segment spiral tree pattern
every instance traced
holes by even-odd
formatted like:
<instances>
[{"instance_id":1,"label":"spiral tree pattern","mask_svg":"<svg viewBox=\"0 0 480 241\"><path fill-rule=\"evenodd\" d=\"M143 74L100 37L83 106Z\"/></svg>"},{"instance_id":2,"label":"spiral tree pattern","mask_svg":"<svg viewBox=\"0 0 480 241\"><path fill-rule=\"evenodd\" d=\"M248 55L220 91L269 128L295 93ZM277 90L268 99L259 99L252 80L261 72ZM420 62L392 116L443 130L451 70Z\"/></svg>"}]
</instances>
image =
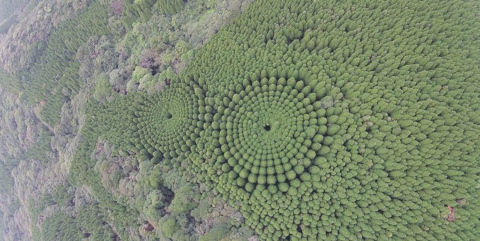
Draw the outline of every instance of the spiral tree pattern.
<instances>
[{"instance_id":1,"label":"spiral tree pattern","mask_svg":"<svg viewBox=\"0 0 480 241\"><path fill-rule=\"evenodd\" d=\"M188 161L188 166L176 166L221 195L240 210L260 238L267 241L330 240L479 240L480 220L479 164L480 156L480 68L480 22L475 11L480 7L475 1L378 1L287 1L259 0L251 4L247 11L213 37L197 54L186 70L161 93L150 96L127 97L135 100L126 117L115 118L130 124L122 124L134 138L129 142L142 158ZM113 107L107 113L124 113ZM117 130L113 133L129 139ZM457 218L452 218L453 209Z\"/></svg>"},{"instance_id":2,"label":"spiral tree pattern","mask_svg":"<svg viewBox=\"0 0 480 241\"><path fill-rule=\"evenodd\" d=\"M134 120L135 124L138 129L138 133L141 137L137 146L146 156L163 159L167 159L182 156L189 152L194 143L195 138L200 132L205 122L205 115L199 115L199 95L201 98L201 92L198 88L196 94L194 84L187 84L179 81L160 93L149 96L144 96L135 103L138 107L134 114Z\"/></svg>"}]
</instances>

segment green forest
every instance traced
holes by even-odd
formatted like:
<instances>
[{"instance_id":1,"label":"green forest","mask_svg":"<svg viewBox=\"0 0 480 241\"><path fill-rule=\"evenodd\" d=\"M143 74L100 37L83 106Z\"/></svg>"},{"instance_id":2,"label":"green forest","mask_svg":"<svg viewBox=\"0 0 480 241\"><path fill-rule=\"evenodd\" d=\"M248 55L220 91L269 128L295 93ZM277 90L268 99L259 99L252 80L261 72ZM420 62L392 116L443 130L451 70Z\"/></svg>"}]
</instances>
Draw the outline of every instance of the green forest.
<instances>
[{"instance_id":1,"label":"green forest","mask_svg":"<svg viewBox=\"0 0 480 241\"><path fill-rule=\"evenodd\" d=\"M399 240L441 240L480 241L480 2L472 0L393 1L271 0L26 0L20 1L0 0L0 60L0 237L0 241L14 240L59 241L67 240L236 241Z\"/></svg>"}]
</instances>

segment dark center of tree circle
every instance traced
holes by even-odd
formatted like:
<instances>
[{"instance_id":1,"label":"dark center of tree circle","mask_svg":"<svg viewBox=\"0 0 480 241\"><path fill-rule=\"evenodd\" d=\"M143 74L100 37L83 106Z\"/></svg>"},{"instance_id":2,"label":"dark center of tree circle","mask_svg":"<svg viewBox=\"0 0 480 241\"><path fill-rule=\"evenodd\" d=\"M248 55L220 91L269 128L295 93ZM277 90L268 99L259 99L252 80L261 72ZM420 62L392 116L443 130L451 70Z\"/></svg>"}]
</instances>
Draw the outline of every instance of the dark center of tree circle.
<instances>
[{"instance_id":1,"label":"dark center of tree circle","mask_svg":"<svg viewBox=\"0 0 480 241\"><path fill-rule=\"evenodd\" d=\"M270 124L266 124L265 123L264 128L266 131L270 131L271 129L271 128Z\"/></svg>"}]
</instances>

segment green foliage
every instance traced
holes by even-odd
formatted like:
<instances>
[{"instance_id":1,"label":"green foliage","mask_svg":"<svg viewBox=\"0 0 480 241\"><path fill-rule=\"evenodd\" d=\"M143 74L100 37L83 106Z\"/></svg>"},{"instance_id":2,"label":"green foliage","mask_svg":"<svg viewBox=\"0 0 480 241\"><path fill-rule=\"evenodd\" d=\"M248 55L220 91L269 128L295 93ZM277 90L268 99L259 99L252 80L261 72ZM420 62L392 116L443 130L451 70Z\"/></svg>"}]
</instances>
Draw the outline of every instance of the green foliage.
<instances>
[{"instance_id":1,"label":"green foliage","mask_svg":"<svg viewBox=\"0 0 480 241\"><path fill-rule=\"evenodd\" d=\"M98 2L92 4L83 12L72 19L62 22L52 33L42 54L33 66L29 70L25 80L22 81L23 87L25 91L24 97L29 103L44 102L44 106L41 113L42 119L52 126L56 124L60 119L60 114L61 108L65 102L70 100L78 91L81 81L78 75L79 64L74 62L76 52L79 47L88 40L89 36L107 34L107 16L106 9Z\"/></svg>"},{"instance_id":2,"label":"green foliage","mask_svg":"<svg viewBox=\"0 0 480 241\"><path fill-rule=\"evenodd\" d=\"M66 214L67 213L59 212L46 219L42 226L42 240L72 240L70 241L82 240L82 234L76 220Z\"/></svg>"},{"instance_id":3,"label":"green foliage","mask_svg":"<svg viewBox=\"0 0 480 241\"><path fill-rule=\"evenodd\" d=\"M172 236L172 240L179 241L196 241L195 236L191 235L193 234L183 232L181 231L176 231Z\"/></svg>"},{"instance_id":4,"label":"green foliage","mask_svg":"<svg viewBox=\"0 0 480 241\"><path fill-rule=\"evenodd\" d=\"M138 128L138 133L142 138L136 142L137 148L142 150L140 153L149 157L155 157L170 158L185 155L190 149L193 144L193 140L200 132L205 122L205 116L197 114L198 103L197 99L198 97L194 92L195 88L195 84L188 84L177 82L159 94L155 94L149 97L145 97L138 102L138 109L132 119Z\"/></svg>"},{"instance_id":5,"label":"green foliage","mask_svg":"<svg viewBox=\"0 0 480 241\"><path fill-rule=\"evenodd\" d=\"M83 235L88 234L90 240L111 240L115 236L115 232L113 228L106 223L108 219L103 210L97 205L90 205L81 209L76 219L80 228L83 232Z\"/></svg>"},{"instance_id":6,"label":"green foliage","mask_svg":"<svg viewBox=\"0 0 480 241\"><path fill-rule=\"evenodd\" d=\"M32 220L36 220L40 215L43 211L45 209L49 206L54 205L56 204L51 194L46 194L39 197L41 198L36 199L32 199L28 200L28 211L32 218Z\"/></svg>"},{"instance_id":7,"label":"green foliage","mask_svg":"<svg viewBox=\"0 0 480 241\"><path fill-rule=\"evenodd\" d=\"M195 180L204 183L241 210L247 222L263 240L477 240L480 225L478 184L480 151L477 147L480 125L476 115L480 106L479 65L480 22L476 21L474 4L467 1L445 2L391 1L379 2L287 1L259 0L230 25L221 30L195 57L194 61L163 92L152 95L131 94L104 105L91 105L87 111L88 145L72 164L72 169L83 173L82 179L92 185L99 179L87 176L94 165L88 155L93 151L98 133L115 145L136 154L140 161L155 160L173 164L182 176L193 175ZM195 208L197 199L187 186L181 186L165 174L163 182L166 186L177 186L178 190L169 208L174 215L161 218L161 232L168 238L173 238L185 220L185 213ZM215 240L226 236L228 227L211 230L203 240ZM151 196L146 209L154 218L158 207ZM445 205L455 207L456 221L445 220L448 210ZM158 186L160 182L154 175L151 186ZM459 205L458 199L469 200L468 205ZM140 67L134 77L144 76Z\"/></svg>"},{"instance_id":8,"label":"green foliage","mask_svg":"<svg viewBox=\"0 0 480 241\"><path fill-rule=\"evenodd\" d=\"M113 91L110 85L108 75L104 74L101 74L101 75L97 77L96 85L94 94L93 95L94 98L98 101L103 103L104 102L107 100L107 97L111 96Z\"/></svg>"},{"instance_id":9,"label":"green foliage","mask_svg":"<svg viewBox=\"0 0 480 241\"><path fill-rule=\"evenodd\" d=\"M62 207L67 207L74 197L72 192L69 190L70 186L68 183L67 184L63 184L57 187L57 188L54 193L53 192L52 198L56 204L60 205Z\"/></svg>"},{"instance_id":10,"label":"green foliage","mask_svg":"<svg viewBox=\"0 0 480 241\"><path fill-rule=\"evenodd\" d=\"M20 160L22 159L29 160L33 159L36 160L40 160L46 162L49 160L49 154L52 152L51 147L51 141L53 137L52 133L44 129L40 129L40 135L39 137L32 147L29 148L26 152L21 154L19 158Z\"/></svg>"},{"instance_id":11,"label":"green foliage","mask_svg":"<svg viewBox=\"0 0 480 241\"><path fill-rule=\"evenodd\" d=\"M19 80L13 76L4 72L4 71L0 69L0 88L4 89L9 92L12 93L17 93L20 91Z\"/></svg>"},{"instance_id":12,"label":"green foliage","mask_svg":"<svg viewBox=\"0 0 480 241\"><path fill-rule=\"evenodd\" d=\"M122 18L124 25L129 30L135 22L145 22L149 20L152 15L152 10L154 9L165 15L172 15L178 12L183 8L185 3L184 0L124 0L124 8Z\"/></svg>"},{"instance_id":13,"label":"green foliage","mask_svg":"<svg viewBox=\"0 0 480 241\"><path fill-rule=\"evenodd\" d=\"M125 0L123 1L124 5L122 20L126 28L129 29L132 27L133 23L140 21L144 22L148 20L152 15L152 7L154 4L156 0Z\"/></svg>"},{"instance_id":14,"label":"green foliage","mask_svg":"<svg viewBox=\"0 0 480 241\"><path fill-rule=\"evenodd\" d=\"M222 223L215 226L207 233L199 238L198 241L220 241L228 234L230 230L230 226L227 224Z\"/></svg>"},{"instance_id":15,"label":"green foliage","mask_svg":"<svg viewBox=\"0 0 480 241\"><path fill-rule=\"evenodd\" d=\"M150 73L150 71L149 69L138 66L137 66L132 74L132 79L138 82L146 75Z\"/></svg>"},{"instance_id":16,"label":"green foliage","mask_svg":"<svg viewBox=\"0 0 480 241\"><path fill-rule=\"evenodd\" d=\"M161 221L161 226L160 228L163 235L168 238L171 238L173 235L180 227L177 223L175 216L165 216Z\"/></svg>"},{"instance_id":17,"label":"green foliage","mask_svg":"<svg viewBox=\"0 0 480 241\"><path fill-rule=\"evenodd\" d=\"M97 104L98 102L93 100L89 101L86 115L87 117L85 127L82 131L82 140L73 159L69 175L69 181L76 186L83 185L88 185L98 201L100 210L108 210L110 216L113 220L111 225L114 226L118 235L122 240L127 239L129 226L137 225L138 212L130 207L125 203L115 199L105 188L102 184L99 174L95 168L96 161L91 155L94 151L100 134L107 133L107 137L112 136L117 137L111 139L113 144L120 148L125 146L135 135L130 131L134 130L131 118L132 112L132 102L134 102L133 96L129 96L124 99L117 99L107 104L116 106L121 108L112 108L105 112L105 106Z\"/></svg>"},{"instance_id":18,"label":"green foliage","mask_svg":"<svg viewBox=\"0 0 480 241\"><path fill-rule=\"evenodd\" d=\"M88 205L79 210L79 214L75 217L71 217L67 213L60 211L56 212L52 216L47 218L43 224L41 230L41 240L83 240L84 236L92 240L109 240L114 236L114 232L110 226L105 221L105 217L97 205Z\"/></svg>"},{"instance_id":19,"label":"green foliage","mask_svg":"<svg viewBox=\"0 0 480 241\"><path fill-rule=\"evenodd\" d=\"M165 199L165 198L162 192L158 190L155 190L148 194L148 195L144 203L143 209L143 213L146 217L148 220L155 221L155 222L159 221L161 217L165 215L164 211Z\"/></svg>"},{"instance_id":20,"label":"green foliage","mask_svg":"<svg viewBox=\"0 0 480 241\"><path fill-rule=\"evenodd\" d=\"M477 199L479 149L471 149L467 143L478 143L478 122L468 114L480 106L478 94L478 56L478 31L473 38L469 37L479 25L474 20L471 3L459 2L454 9L450 3L442 1L427 4L414 1L389 2L267 1L254 2L248 10L211 40L195 57L184 75L197 82L205 91L205 103L212 103L215 110L211 124L201 132L190 158L193 162L189 169L201 181L207 183L233 203L238 202L243 214L262 240L304 240L411 239L415 240L432 239L471 240L478 238L478 202L454 209L465 219L452 222L445 221L446 205L457 206L455 198ZM454 20L460 15L464 16L462 24ZM448 44L462 40L462 46ZM397 12L393 15L385 15L384 11ZM406 5L412 11L401 11ZM422 232L428 225L430 232Z\"/></svg>"},{"instance_id":21,"label":"green foliage","mask_svg":"<svg viewBox=\"0 0 480 241\"><path fill-rule=\"evenodd\" d=\"M175 190L175 194L174 198L170 204L169 207L170 211L174 214L181 214L189 211L197 207L198 206L197 202L198 196L197 198L196 193L193 192L191 185L184 185L180 187L181 188Z\"/></svg>"},{"instance_id":22,"label":"green foliage","mask_svg":"<svg viewBox=\"0 0 480 241\"><path fill-rule=\"evenodd\" d=\"M127 84L127 91L133 91L137 90L138 86L142 84L143 85L147 82L151 82L153 78L153 77L150 70L149 69L138 66L137 66L133 72L132 74L132 78Z\"/></svg>"},{"instance_id":23,"label":"green foliage","mask_svg":"<svg viewBox=\"0 0 480 241\"><path fill-rule=\"evenodd\" d=\"M197 220L201 220L205 218L211 210L211 205L208 199L201 199L197 207L191 211L191 215Z\"/></svg>"},{"instance_id":24,"label":"green foliage","mask_svg":"<svg viewBox=\"0 0 480 241\"><path fill-rule=\"evenodd\" d=\"M162 178L162 171L161 167L157 165L158 166L155 166L150 174L149 179L149 183L152 188L159 188L161 187L163 183Z\"/></svg>"},{"instance_id":25,"label":"green foliage","mask_svg":"<svg viewBox=\"0 0 480 241\"><path fill-rule=\"evenodd\" d=\"M162 13L168 15L172 15L180 11L184 6L184 0L159 0L155 3L154 7L160 11Z\"/></svg>"}]
</instances>

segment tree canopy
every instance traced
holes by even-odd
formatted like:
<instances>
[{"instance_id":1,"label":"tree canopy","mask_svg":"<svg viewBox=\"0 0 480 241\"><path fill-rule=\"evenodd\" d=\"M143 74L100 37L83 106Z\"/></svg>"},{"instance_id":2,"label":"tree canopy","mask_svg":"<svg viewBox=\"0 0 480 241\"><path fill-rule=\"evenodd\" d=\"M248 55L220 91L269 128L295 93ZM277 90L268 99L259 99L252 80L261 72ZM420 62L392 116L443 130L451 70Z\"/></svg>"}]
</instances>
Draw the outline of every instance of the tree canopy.
<instances>
[{"instance_id":1,"label":"tree canopy","mask_svg":"<svg viewBox=\"0 0 480 241\"><path fill-rule=\"evenodd\" d=\"M193 61L164 91L154 95L134 94L92 108L87 121L94 127L86 132L105 135L109 141L134 152L143 160L154 159L176 162L180 157L188 160L188 165L176 165L185 174L193 174L198 181L206 184L240 209L249 224L263 240L474 240L480 236L480 193L478 188L480 151L478 137L480 133L480 85L480 31L475 1L309 1L305 0L285 1L259 0L231 24L225 27L198 52ZM175 219L164 220L169 236L174 234L170 229L176 225ZM454 222L446 218L450 208L455 208L458 218Z\"/></svg>"}]
</instances>

